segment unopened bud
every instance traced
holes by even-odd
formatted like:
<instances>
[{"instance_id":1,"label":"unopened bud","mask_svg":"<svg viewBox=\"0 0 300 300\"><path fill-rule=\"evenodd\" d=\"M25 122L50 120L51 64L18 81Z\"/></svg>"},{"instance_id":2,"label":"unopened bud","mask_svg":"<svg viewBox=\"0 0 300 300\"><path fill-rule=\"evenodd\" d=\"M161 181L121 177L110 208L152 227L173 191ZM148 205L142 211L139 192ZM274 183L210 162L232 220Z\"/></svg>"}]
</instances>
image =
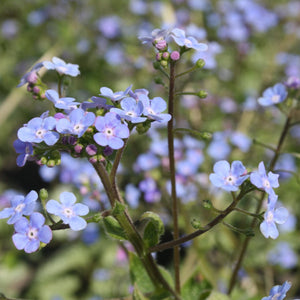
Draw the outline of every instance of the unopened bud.
<instances>
[{"instance_id":1,"label":"unopened bud","mask_svg":"<svg viewBox=\"0 0 300 300\"><path fill-rule=\"evenodd\" d=\"M170 56L173 61L176 61L180 59L180 53L177 51L173 51Z\"/></svg>"},{"instance_id":2,"label":"unopened bud","mask_svg":"<svg viewBox=\"0 0 300 300\"><path fill-rule=\"evenodd\" d=\"M48 193L46 189L44 188L39 191L39 196L41 200L42 201L46 201L48 198Z\"/></svg>"},{"instance_id":3,"label":"unopened bud","mask_svg":"<svg viewBox=\"0 0 300 300\"><path fill-rule=\"evenodd\" d=\"M198 59L196 63L196 66L199 68L203 68L205 65L205 61L202 59Z\"/></svg>"},{"instance_id":4,"label":"unopened bud","mask_svg":"<svg viewBox=\"0 0 300 300\"><path fill-rule=\"evenodd\" d=\"M162 59L162 54L163 53L159 52L157 53L156 54L156 60L159 61Z\"/></svg>"},{"instance_id":5,"label":"unopened bud","mask_svg":"<svg viewBox=\"0 0 300 300\"><path fill-rule=\"evenodd\" d=\"M206 98L208 94L207 93L206 91L202 90L198 92L197 95L198 97L202 99Z\"/></svg>"},{"instance_id":6,"label":"unopened bud","mask_svg":"<svg viewBox=\"0 0 300 300\"><path fill-rule=\"evenodd\" d=\"M154 69L160 69L160 62L156 61L152 63L154 64L153 65Z\"/></svg>"},{"instance_id":7,"label":"unopened bud","mask_svg":"<svg viewBox=\"0 0 300 300\"><path fill-rule=\"evenodd\" d=\"M86 149L85 149L88 155L92 156L97 154L97 147L93 144L91 144L87 146Z\"/></svg>"},{"instance_id":8,"label":"unopened bud","mask_svg":"<svg viewBox=\"0 0 300 300\"><path fill-rule=\"evenodd\" d=\"M155 77L154 80L155 83L158 84L163 84L164 83L161 77Z\"/></svg>"},{"instance_id":9,"label":"unopened bud","mask_svg":"<svg viewBox=\"0 0 300 300\"><path fill-rule=\"evenodd\" d=\"M49 167L54 167L56 165L55 160L51 159L47 161L46 165Z\"/></svg>"},{"instance_id":10,"label":"unopened bud","mask_svg":"<svg viewBox=\"0 0 300 300\"><path fill-rule=\"evenodd\" d=\"M79 144L75 145L74 149L76 153L81 153L83 148L83 145Z\"/></svg>"},{"instance_id":11,"label":"unopened bud","mask_svg":"<svg viewBox=\"0 0 300 300\"><path fill-rule=\"evenodd\" d=\"M167 42L164 40L160 40L155 43L155 48L159 50L159 51L163 51L163 50L167 49Z\"/></svg>"},{"instance_id":12,"label":"unopened bud","mask_svg":"<svg viewBox=\"0 0 300 300\"><path fill-rule=\"evenodd\" d=\"M162 60L160 63L162 67L166 68L168 66L168 62L166 60Z\"/></svg>"},{"instance_id":13,"label":"unopened bud","mask_svg":"<svg viewBox=\"0 0 300 300\"><path fill-rule=\"evenodd\" d=\"M165 60L168 60L170 56L170 53L169 52L165 52L162 54L162 58Z\"/></svg>"}]
</instances>

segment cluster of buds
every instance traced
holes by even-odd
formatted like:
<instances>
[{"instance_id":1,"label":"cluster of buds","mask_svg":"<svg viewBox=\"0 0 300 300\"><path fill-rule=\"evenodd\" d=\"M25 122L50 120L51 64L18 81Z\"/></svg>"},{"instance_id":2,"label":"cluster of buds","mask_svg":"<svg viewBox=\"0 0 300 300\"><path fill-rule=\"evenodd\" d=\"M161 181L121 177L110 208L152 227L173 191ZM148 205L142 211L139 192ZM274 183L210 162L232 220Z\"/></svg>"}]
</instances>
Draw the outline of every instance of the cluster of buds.
<instances>
[{"instance_id":1,"label":"cluster of buds","mask_svg":"<svg viewBox=\"0 0 300 300\"><path fill-rule=\"evenodd\" d=\"M177 51L168 52L168 45L165 39L156 39L153 43L154 47L160 52L156 53L156 60L161 66L165 68L167 67L170 60L175 61L179 60L180 58L180 53Z\"/></svg>"}]
</instances>

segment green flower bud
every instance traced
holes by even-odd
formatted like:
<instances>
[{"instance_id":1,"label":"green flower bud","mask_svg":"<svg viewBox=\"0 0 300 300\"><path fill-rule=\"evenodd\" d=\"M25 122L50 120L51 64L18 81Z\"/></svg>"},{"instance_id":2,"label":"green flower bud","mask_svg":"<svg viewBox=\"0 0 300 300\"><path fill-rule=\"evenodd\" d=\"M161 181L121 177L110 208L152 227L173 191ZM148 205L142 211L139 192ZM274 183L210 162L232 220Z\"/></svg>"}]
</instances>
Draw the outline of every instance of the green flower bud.
<instances>
[{"instance_id":1,"label":"green flower bud","mask_svg":"<svg viewBox=\"0 0 300 300\"><path fill-rule=\"evenodd\" d=\"M158 84L164 84L164 83L161 77L155 77L154 80L155 83Z\"/></svg>"},{"instance_id":2,"label":"green flower bud","mask_svg":"<svg viewBox=\"0 0 300 300\"><path fill-rule=\"evenodd\" d=\"M202 59L198 59L196 63L196 66L199 68L203 68L205 65L205 61Z\"/></svg>"},{"instance_id":3,"label":"green flower bud","mask_svg":"<svg viewBox=\"0 0 300 300\"><path fill-rule=\"evenodd\" d=\"M168 61L164 60L162 60L161 62L160 60L160 65L165 68L168 66Z\"/></svg>"},{"instance_id":4,"label":"green flower bud","mask_svg":"<svg viewBox=\"0 0 300 300\"><path fill-rule=\"evenodd\" d=\"M47 157L43 156L42 158L41 156L40 163L43 165L47 164L48 160Z\"/></svg>"},{"instance_id":5,"label":"green flower bud","mask_svg":"<svg viewBox=\"0 0 300 300\"><path fill-rule=\"evenodd\" d=\"M199 98L203 99L207 97L208 93L206 91L202 90L198 92L197 95Z\"/></svg>"},{"instance_id":6,"label":"green flower bud","mask_svg":"<svg viewBox=\"0 0 300 300\"><path fill-rule=\"evenodd\" d=\"M154 64L153 65L154 69L156 69L156 70L160 68L160 62L156 61L152 63Z\"/></svg>"},{"instance_id":7,"label":"green flower bud","mask_svg":"<svg viewBox=\"0 0 300 300\"><path fill-rule=\"evenodd\" d=\"M48 198L48 193L46 189L44 188L39 191L39 196L42 202L46 201Z\"/></svg>"},{"instance_id":8,"label":"green flower bud","mask_svg":"<svg viewBox=\"0 0 300 300\"><path fill-rule=\"evenodd\" d=\"M54 167L56 165L55 160L51 159L47 161L46 165L49 167Z\"/></svg>"}]
</instances>

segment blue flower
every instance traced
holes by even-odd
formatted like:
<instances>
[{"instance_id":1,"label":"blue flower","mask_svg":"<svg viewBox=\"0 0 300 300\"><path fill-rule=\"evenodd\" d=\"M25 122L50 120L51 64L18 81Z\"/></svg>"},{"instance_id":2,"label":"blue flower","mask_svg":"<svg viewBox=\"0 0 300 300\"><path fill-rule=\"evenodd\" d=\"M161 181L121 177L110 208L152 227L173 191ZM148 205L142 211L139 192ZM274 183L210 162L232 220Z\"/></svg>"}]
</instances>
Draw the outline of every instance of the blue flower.
<instances>
[{"instance_id":1,"label":"blue flower","mask_svg":"<svg viewBox=\"0 0 300 300\"><path fill-rule=\"evenodd\" d=\"M150 119L160 122L167 122L171 120L171 115L166 113L161 113L166 110L167 106L166 102L160 97L156 97L151 100L144 94L141 94L139 97L140 101L142 101L144 108L143 114L146 116Z\"/></svg>"},{"instance_id":2,"label":"blue flower","mask_svg":"<svg viewBox=\"0 0 300 300\"><path fill-rule=\"evenodd\" d=\"M87 222L79 216L87 215L89 211L88 206L80 203L75 204L76 198L74 194L69 192L64 192L60 194L60 202L53 200L49 200L46 205L46 210L50 213L60 217L64 224L69 224L70 228L75 231L78 231L83 229L87 226Z\"/></svg>"},{"instance_id":3,"label":"blue flower","mask_svg":"<svg viewBox=\"0 0 300 300\"><path fill-rule=\"evenodd\" d=\"M67 110L76 108L76 105L80 103L76 102L74 102L75 98L69 97L67 97L59 98L59 94L54 90L47 90L45 93L45 97L46 95L47 99L54 103L54 106L59 109L63 109Z\"/></svg>"},{"instance_id":4,"label":"blue flower","mask_svg":"<svg viewBox=\"0 0 300 300\"><path fill-rule=\"evenodd\" d=\"M167 39L170 33L170 30L168 29L155 29L151 32L151 36L140 36L138 37L142 42L144 44L150 43L155 44L155 42L159 42L158 41Z\"/></svg>"},{"instance_id":5,"label":"blue flower","mask_svg":"<svg viewBox=\"0 0 300 300\"><path fill-rule=\"evenodd\" d=\"M278 242L278 244L276 244L276 248L272 250L268 253L268 261L272 264L278 264L282 267L288 269L289 269L293 268L297 266L298 258L296 254L291 247L289 243L285 242Z\"/></svg>"},{"instance_id":6,"label":"blue flower","mask_svg":"<svg viewBox=\"0 0 300 300\"><path fill-rule=\"evenodd\" d=\"M174 28L171 33L171 37L173 38L177 45L182 46L180 47L184 46L187 48L192 48L198 51L205 51L209 48L208 47L206 44L200 43L193 37L186 37L185 32L185 31L178 28Z\"/></svg>"},{"instance_id":7,"label":"blue flower","mask_svg":"<svg viewBox=\"0 0 300 300\"><path fill-rule=\"evenodd\" d=\"M263 106L268 106L272 105L277 104L284 101L286 98L288 94L284 85L280 83L278 83L271 87L267 88L263 93L263 97L260 97L258 100L259 104L260 104Z\"/></svg>"},{"instance_id":8,"label":"blue flower","mask_svg":"<svg viewBox=\"0 0 300 300\"><path fill-rule=\"evenodd\" d=\"M276 210L275 205L277 198L276 194L273 200L270 200L270 196L269 199L269 204L267 210L264 215L264 220L260 225L260 229L263 235L267 238L271 237L272 239L276 239L279 235L277 228L275 223L280 224L281 224L285 223L287 219L289 214L287 209L283 207L277 208Z\"/></svg>"},{"instance_id":9,"label":"blue flower","mask_svg":"<svg viewBox=\"0 0 300 300\"><path fill-rule=\"evenodd\" d=\"M11 207L6 208L2 211L0 213L0 219L11 217L8 219L7 224L13 224L19 220L23 215L27 215L28 216L32 214L34 210L36 205L36 201L38 197L37 193L35 191L31 191L25 197L21 195L15 195L11 200Z\"/></svg>"},{"instance_id":10,"label":"blue flower","mask_svg":"<svg viewBox=\"0 0 300 300\"><path fill-rule=\"evenodd\" d=\"M17 134L19 139L24 142L36 143L40 143L44 141L48 146L54 145L58 140L59 139L59 135L57 132L51 131L55 128L56 122L55 118L51 117L48 117L44 118L36 117L29 121L28 124L23 127L19 129Z\"/></svg>"},{"instance_id":11,"label":"blue flower","mask_svg":"<svg viewBox=\"0 0 300 300\"><path fill-rule=\"evenodd\" d=\"M156 155L155 155L151 152L146 152L148 153L140 154L138 157L136 161L136 171L140 171L140 170L144 171L148 171L159 166L160 165L160 161L157 157Z\"/></svg>"},{"instance_id":12,"label":"blue flower","mask_svg":"<svg viewBox=\"0 0 300 300\"><path fill-rule=\"evenodd\" d=\"M128 94L131 89L132 85L131 85L124 91L119 91L114 93L110 88L104 87L100 88L100 93L99 95L103 97L106 97L110 99L114 102L115 101L119 101L124 98L127 97Z\"/></svg>"},{"instance_id":13,"label":"blue flower","mask_svg":"<svg viewBox=\"0 0 300 300\"><path fill-rule=\"evenodd\" d=\"M46 244L50 242L52 238L52 232L49 226L44 225L45 219L43 215L37 212L31 214L29 222L27 218L23 217L17 222L15 223L14 227L16 232L12 238L15 245L18 250L24 249L25 252L30 253L37 251L39 247L41 242Z\"/></svg>"},{"instance_id":14,"label":"blue flower","mask_svg":"<svg viewBox=\"0 0 300 300\"><path fill-rule=\"evenodd\" d=\"M57 57L53 57L52 60L52 62L48 61L44 61L43 64L48 70L56 70L60 75L64 75L63 74L75 77L79 75L80 74L79 67L78 65L74 64L66 63L61 59Z\"/></svg>"},{"instance_id":15,"label":"blue flower","mask_svg":"<svg viewBox=\"0 0 300 300\"><path fill-rule=\"evenodd\" d=\"M119 118L116 114L112 112L107 112L104 117L100 116L96 117L95 127L99 132L94 135L94 141L101 146L108 146L114 149L119 149L123 147L124 143L122 139L128 138L130 133L127 125L123 124L122 123Z\"/></svg>"},{"instance_id":16,"label":"blue flower","mask_svg":"<svg viewBox=\"0 0 300 300\"><path fill-rule=\"evenodd\" d=\"M106 110L108 110L114 106L106 104L106 99L104 98L93 96L91 98L92 102L88 101L86 101L81 104L81 108L86 111L88 109L92 108L96 108L100 109L102 108Z\"/></svg>"},{"instance_id":17,"label":"blue flower","mask_svg":"<svg viewBox=\"0 0 300 300\"><path fill-rule=\"evenodd\" d=\"M95 120L95 116L93 112L88 112L88 113L83 110L79 108L74 110L68 115L68 119L66 118L59 119L56 126L57 131L61 133L68 133L76 135L80 137L85 133L89 126L93 125Z\"/></svg>"},{"instance_id":18,"label":"blue flower","mask_svg":"<svg viewBox=\"0 0 300 300\"><path fill-rule=\"evenodd\" d=\"M250 180L252 184L256 186L258 188L263 190L270 195L276 194L275 193L273 189L279 187L278 178L280 176L269 171L267 176L265 168L263 161L259 163L258 171L252 172L250 176Z\"/></svg>"},{"instance_id":19,"label":"blue flower","mask_svg":"<svg viewBox=\"0 0 300 300\"><path fill-rule=\"evenodd\" d=\"M124 99L120 102L122 109L122 110L118 108L113 108L109 111L116 113L122 118L133 123L139 123L143 122L148 119L145 117L139 117L142 115L144 108L143 103L140 101L136 101L134 98L128 97Z\"/></svg>"},{"instance_id":20,"label":"blue flower","mask_svg":"<svg viewBox=\"0 0 300 300\"><path fill-rule=\"evenodd\" d=\"M26 162L33 154L33 148L31 143L27 142L23 142L18 139L14 141L13 145L15 149L16 153L18 153L19 154L16 161L17 165L20 167L24 166Z\"/></svg>"},{"instance_id":21,"label":"blue flower","mask_svg":"<svg viewBox=\"0 0 300 300\"><path fill-rule=\"evenodd\" d=\"M282 285L277 285L271 288L269 296L265 297L264 297L260 300L283 300L286 296L287 291L290 289L291 285L291 283L287 281Z\"/></svg>"},{"instance_id":22,"label":"blue flower","mask_svg":"<svg viewBox=\"0 0 300 300\"><path fill-rule=\"evenodd\" d=\"M215 162L213 169L215 173L210 174L209 178L213 185L214 185L227 191L237 191L239 186L246 180L249 176L246 169L240 161L234 161L230 168L230 165L227 161L223 160L216 163Z\"/></svg>"}]
</instances>

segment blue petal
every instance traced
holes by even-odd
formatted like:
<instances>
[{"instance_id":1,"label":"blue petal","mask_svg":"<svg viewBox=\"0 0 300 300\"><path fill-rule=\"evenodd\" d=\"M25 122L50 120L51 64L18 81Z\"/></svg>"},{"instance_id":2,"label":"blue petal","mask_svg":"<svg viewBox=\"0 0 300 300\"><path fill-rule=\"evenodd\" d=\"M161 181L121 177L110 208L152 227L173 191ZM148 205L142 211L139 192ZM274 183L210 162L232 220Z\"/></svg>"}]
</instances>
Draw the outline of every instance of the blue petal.
<instances>
[{"instance_id":1,"label":"blue petal","mask_svg":"<svg viewBox=\"0 0 300 300\"><path fill-rule=\"evenodd\" d=\"M76 216L72 218L69 223L71 229L75 231L81 230L85 228L87 225L87 223L83 218Z\"/></svg>"},{"instance_id":2,"label":"blue petal","mask_svg":"<svg viewBox=\"0 0 300 300\"><path fill-rule=\"evenodd\" d=\"M279 224L282 224L286 222L288 218L289 214L288 210L286 208L282 207L281 207L277 209L276 209L274 213L274 221Z\"/></svg>"},{"instance_id":3,"label":"blue petal","mask_svg":"<svg viewBox=\"0 0 300 300\"><path fill-rule=\"evenodd\" d=\"M59 139L59 133L55 132L48 131L44 136L44 140L47 145L50 146L54 145Z\"/></svg>"},{"instance_id":4,"label":"blue petal","mask_svg":"<svg viewBox=\"0 0 300 300\"><path fill-rule=\"evenodd\" d=\"M38 236L40 241L47 244L48 243L51 241L52 237L52 232L49 226L46 225L42 227L39 231Z\"/></svg>"},{"instance_id":5,"label":"blue petal","mask_svg":"<svg viewBox=\"0 0 300 300\"><path fill-rule=\"evenodd\" d=\"M124 144L123 140L117 137L113 137L109 139L108 142L108 146L109 146L113 149L118 149L122 148Z\"/></svg>"},{"instance_id":6,"label":"blue petal","mask_svg":"<svg viewBox=\"0 0 300 300\"><path fill-rule=\"evenodd\" d=\"M229 174L230 170L230 165L227 161L223 160L219 161L214 164L213 170L215 173L220 174L220 175L225 177Z\"/></svg>"},{"instance_id":7,"label":"blue petal","mask_svg":"<svg viewBox=\"0 0 300 300\"><path fill-rule=\"evenodd\" d=\"M88 206L80 203L76 203L73 207L73 211L75 214L80 216L85 215L89 213L89 209Z\"/></svg>"},{"instance_id":8,"label":"blue petal","mask_svg":"<svg viewBox=\"0 0 300 300\"><path fill-rule=\"evenodd\" d=\"M46 205L46 209L49 213L59 216L62 214L62 205L57 201L53 200L49 200Z\"/></svg>"},{"instance_id":9,"label":"blue petal","mask_svg":"<svg viewBox=\"0 0 300 300\"><path fill-rule=\"evenodd\" d=\"M41 228L42 226L45 222L45 218L42 214L38 212L35 212L31 214L30 218L30 222L29 222L32 227L37 228Z\"/></svg>"},{"instance_id":10,"label":"blue petal","mask_svg":"<svg viewBox=\"0 0 300 300\"><path fill-rule=\"evenodd\" d=\"M26 245L29 241L28 237L26 235L17 233L12 236L12 238L13 242L17 249L20 250L24 249Z\"/></svg>"},{"instance_id":11,"label":"blue petal","mask_svg":"<svg viewBox=\"0 0 300 300\"><path fill-rule=\"evenodd\" d=\"M36 240L32 239L34 240L29 240L29 242L25 245L24 250L27 253L32 253L38 250L40 243L40 241L38 240Z\"/></svg>"},{"instance_id":12,"label":"blue petal","mask_svg":"<svg viewBox=\"0 0 300 300\"><path fill-rule=\"evenodd\" d=\"M76 201L76 198L74 194L70 192L64 192L60 194L60 200L63 205L67 207L69 207L73 205Z\"/></svg>"},{"instance_id":13,"label":"blue petal","mask_svg":"<svg viewBox=\"0 0 300 300\"><path fill-rule=\"evenodd\" d=\"M93 136L94 138L94 139L98 145L103 146L107 146L108 144L108 140L107 136L103 133L99 133L101 132L97 133Z\"/></svg>"}]
</instances>

